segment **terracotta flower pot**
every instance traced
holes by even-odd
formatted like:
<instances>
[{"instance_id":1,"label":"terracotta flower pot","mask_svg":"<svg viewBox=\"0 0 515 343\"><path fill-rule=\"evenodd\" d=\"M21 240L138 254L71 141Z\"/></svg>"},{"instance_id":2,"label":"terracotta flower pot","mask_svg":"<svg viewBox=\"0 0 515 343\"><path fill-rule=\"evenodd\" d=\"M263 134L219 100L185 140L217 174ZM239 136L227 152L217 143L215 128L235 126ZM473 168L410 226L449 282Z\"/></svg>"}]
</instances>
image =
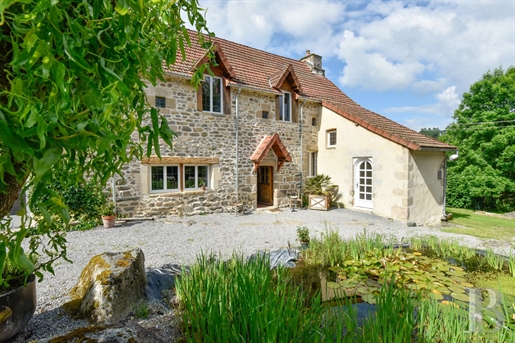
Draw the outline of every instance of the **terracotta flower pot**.
<instances>
[{"instance_id":1,"label":"terracotta flower pot","mask_svg":"<svg viewBox=\"0 0 515 343\"><path fill-rule=\"evenodd\" d=\"M115 215L113 216L102 216L103 224L105 228L110 228L115 226L115 224L117 216Z\"/></svg>"},{"instance_id":2,"label":"terracotta flower pot","mask_svg":"<svg viewBox=\"0 0 515 343\"><path fill-rule=\"evenodd\" d=\"M6 293L0 295L0 343L5 342L24 328L30 320L35 312L37 303L36 290L36 283L34 275L31 276L26 286L21 286Z\"/></svg>"}]
</instances>

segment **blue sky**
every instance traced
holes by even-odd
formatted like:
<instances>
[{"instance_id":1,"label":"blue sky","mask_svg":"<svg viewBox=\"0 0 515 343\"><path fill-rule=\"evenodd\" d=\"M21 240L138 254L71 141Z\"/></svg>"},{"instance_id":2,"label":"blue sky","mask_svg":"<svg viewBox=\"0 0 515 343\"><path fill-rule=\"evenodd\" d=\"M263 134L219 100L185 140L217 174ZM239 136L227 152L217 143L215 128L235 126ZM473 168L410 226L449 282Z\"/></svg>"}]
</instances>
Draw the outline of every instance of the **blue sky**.
<instances>
[{"instance_id":1,"label":"blue sky","mask_svg":"<svg viewBox=\"0 0 515 343\"><path fill-rule=\"evenodd\" d=\"M208 26L217 36L256 48L297 59L305 55L306 49L323 57L323 65L327 76L349 96L364 107L383 115L415 130L425 127L445 128L452 120L452 115L459 104L463 93L488 70L515 65L515 0L421 1L398 0L378 1L348 0L337 1L323 0L240 0L236 1L218 0L199 0L201 6L206 9Z\"/></svg>"}]
</instances>

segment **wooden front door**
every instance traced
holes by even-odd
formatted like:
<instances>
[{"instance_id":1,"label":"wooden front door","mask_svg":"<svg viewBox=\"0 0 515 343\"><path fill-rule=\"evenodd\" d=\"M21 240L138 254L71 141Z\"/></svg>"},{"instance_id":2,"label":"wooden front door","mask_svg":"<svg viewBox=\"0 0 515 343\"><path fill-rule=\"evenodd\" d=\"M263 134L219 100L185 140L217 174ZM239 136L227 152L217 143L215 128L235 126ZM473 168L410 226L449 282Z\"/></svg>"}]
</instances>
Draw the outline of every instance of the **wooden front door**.
<instances>
[{"instance_id":1,"label":"wooden front door","mask_svg":"<svg viewBox=\"0 0 515 343\"><path fill-rule=\"evenodd\" d=\"M273 167L267 166L263 166L258 168L258 187L257 191L258 203L269 205L273 205Z\"/></svg>"}]
</instances>

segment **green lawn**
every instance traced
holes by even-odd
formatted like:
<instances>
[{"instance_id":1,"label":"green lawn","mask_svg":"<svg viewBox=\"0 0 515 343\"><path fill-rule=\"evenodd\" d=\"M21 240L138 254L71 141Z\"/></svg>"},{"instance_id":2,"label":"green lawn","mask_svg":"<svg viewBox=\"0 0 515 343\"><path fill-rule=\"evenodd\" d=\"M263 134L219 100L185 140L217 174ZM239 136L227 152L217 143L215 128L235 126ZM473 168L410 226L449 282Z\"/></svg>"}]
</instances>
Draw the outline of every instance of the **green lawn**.
<instances>
[{"instance_id":1,"label":"green lawn","mask_svg":"<svg viewBox=\"0 0 515 343\"><path fill-rule=\"evenodd\" d=\"M452 208L447 208L448 212L453 214L453 219L449 221L447 227L442 228L442 231L447 232L461 234L465 234L482 238L495 239L500 240L511 241L515 241L515 219L502 218L474 213L475 212L471 210Z\"/></svg>"}]
</instances>

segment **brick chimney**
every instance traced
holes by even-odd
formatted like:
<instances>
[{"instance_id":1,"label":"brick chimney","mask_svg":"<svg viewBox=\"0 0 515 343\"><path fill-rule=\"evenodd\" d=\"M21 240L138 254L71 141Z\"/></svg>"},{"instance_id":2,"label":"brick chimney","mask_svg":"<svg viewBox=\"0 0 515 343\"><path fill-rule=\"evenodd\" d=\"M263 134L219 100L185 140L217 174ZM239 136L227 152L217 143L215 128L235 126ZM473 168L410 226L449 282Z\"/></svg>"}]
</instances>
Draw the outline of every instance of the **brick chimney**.
<instances>
[{"instance_id":1,"label":"brick chimney","mask_svg":"<svg viewBox=\"0 0 515 343\"><path fill-rule=\"evenodd\" d=\"M322 56L317 55L310 52L310 50L306 50L306 56L299 60L304 62L309 66L313 73L319 76L325 76L325 71L322 67Z\"/></svg>"}]
</instances>

